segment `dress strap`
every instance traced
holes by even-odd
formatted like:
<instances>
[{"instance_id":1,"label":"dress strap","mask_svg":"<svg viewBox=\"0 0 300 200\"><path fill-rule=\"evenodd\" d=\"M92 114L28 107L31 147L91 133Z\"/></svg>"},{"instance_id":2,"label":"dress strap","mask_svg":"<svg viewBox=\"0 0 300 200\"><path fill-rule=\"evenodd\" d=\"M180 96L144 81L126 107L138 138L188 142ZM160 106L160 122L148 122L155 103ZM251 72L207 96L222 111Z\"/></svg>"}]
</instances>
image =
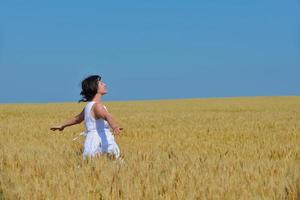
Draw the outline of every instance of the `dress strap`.
<instances>
[{"instance_id":1,"label":"dress strap","mask_svg":"<svg viewBox=\"0 0 300 200\"><path fill-rule=\"evenodd\" d=\"M96 103L93 101L90 102L89 101L85 108L85 119L86 117L91 118L91 113L90 115L91 111L92 106Z\"/></svg>"}]
</instances>

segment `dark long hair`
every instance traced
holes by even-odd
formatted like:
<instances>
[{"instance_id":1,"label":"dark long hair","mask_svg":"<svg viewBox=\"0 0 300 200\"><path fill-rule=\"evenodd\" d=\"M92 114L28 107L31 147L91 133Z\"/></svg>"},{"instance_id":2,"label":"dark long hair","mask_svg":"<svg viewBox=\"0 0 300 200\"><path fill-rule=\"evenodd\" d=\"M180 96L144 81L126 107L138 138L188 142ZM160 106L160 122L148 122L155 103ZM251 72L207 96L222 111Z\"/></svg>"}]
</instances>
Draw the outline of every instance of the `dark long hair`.
<instances>
[{"instance_id":1,"label":"dark long hair","mask_svg":"<svg viewBox=\"0 0 300 200\"><path fill-rule=\"evenodd\" d=\"M78 101L80 102L84 102L91 101L97 93L98 89L98 83L101 79L102 78L98 75L91 75L86 78L81 82L82 90L80 93L80 94L82 97L82 99Z\"/></svg>"}]
</instances>

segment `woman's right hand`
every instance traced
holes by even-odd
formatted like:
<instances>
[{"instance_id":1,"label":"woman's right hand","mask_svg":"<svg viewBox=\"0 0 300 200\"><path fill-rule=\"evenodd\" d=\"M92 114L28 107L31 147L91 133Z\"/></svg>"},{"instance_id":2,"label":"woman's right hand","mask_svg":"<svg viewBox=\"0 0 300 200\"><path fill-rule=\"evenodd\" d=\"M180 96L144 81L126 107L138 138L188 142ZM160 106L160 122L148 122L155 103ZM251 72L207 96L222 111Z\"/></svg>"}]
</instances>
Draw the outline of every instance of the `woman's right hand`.
<instances>
[{"instance_id":1,"label":"woman's right hand","mask_svg":"<svg viewBox=\"0 0 300 200\"><path fill-rule=\"evenodd\" d=\"M124 128L119 127L115 127L113 130L113 134L115 135L119 135L123 129Z\"/></svg>"},{"instance_id":2,"label":"woman's right hand","mask_svg":"<svg viewBox=\"0 0 300 200\"><path fill-rule=\"evenodd\" d=\"M64 127L61 125L57 126L54 126L50 128L50 130L55 131L57 130L62 131L64 130Z\"/></svg>"}]
</instances>

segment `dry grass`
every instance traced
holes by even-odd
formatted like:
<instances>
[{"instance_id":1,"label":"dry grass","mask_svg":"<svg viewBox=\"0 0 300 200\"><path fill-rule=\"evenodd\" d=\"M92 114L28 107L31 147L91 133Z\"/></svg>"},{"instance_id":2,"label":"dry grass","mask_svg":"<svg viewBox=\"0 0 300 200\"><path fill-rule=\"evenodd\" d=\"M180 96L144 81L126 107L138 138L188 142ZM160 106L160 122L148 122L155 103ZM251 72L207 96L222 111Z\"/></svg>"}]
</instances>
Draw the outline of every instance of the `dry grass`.
<instances>
[{"instance_id":1,"label":"dry grass","mask_svg":"<svg viewBox=\"0 0 300 200\"><path fill-rule=\"evenodd\" d=\"M103 157L93 160L83 161L81 153L83 139L72 141L77 134L84 130L83 125L67 128L63 134L50 132L49 127L80 112L84 105L75 103L51 104L36 104L0 105L0 199L300 199L300 97L254 97L248 98L200 99L160 101L114 102L105 103L108 108L125 130L122 136L116 139L125 158L125 165L121 166Z\"/></svg>"}]
</instances>

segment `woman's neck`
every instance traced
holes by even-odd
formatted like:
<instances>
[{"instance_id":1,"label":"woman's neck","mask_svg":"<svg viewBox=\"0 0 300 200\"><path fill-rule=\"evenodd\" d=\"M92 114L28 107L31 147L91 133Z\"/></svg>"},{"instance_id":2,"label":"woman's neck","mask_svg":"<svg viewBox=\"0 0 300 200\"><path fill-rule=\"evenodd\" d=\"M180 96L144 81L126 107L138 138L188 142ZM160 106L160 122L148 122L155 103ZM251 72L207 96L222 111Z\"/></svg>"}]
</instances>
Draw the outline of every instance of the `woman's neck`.
<instances>
[{"instance_id":1,"label":"woman's neck","mask_svg":"<svg viewBox=\"0 0 300 200\"><path fill-rule=\"evenodd\" d=\"M92 100L92 101L97 102L101 102L102 96L101 94L97 93Z\"/></svg>"}]
</instances>

